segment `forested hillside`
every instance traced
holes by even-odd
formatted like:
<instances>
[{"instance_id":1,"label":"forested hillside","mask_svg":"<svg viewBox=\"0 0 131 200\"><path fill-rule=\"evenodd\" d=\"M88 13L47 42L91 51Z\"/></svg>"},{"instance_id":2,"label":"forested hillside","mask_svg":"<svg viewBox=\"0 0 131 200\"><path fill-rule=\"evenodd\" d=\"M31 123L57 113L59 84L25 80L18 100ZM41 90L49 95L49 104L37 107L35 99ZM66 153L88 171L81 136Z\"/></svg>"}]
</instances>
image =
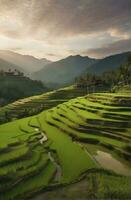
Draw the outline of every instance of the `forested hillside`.
<instances>
[{"instance_id":1,"label":"forested hillside","mask_svg":"<svg viewBox=\"0 0 131 200\"><path fill-rule=\"evenodd\" d=\"M10 102L12 102L18 99L34 95L43 93L43 92L47 90L43 84L42 82L38 81L32 80L29 78L24 76L23 73L22 73L18 71L10 71L6 72L2 71L0 73L0 105L4 105Z\"/></svg>"},{"instance_id":2,"label":"forested hillside","mask_svg":"<svg viewBox=\"0 0 131 200\"><path fill-rule=\"evenodd\" d=\"M87 73L83 75L78 77L75 79L76 87L79 88L85 88L87 89L87 93L103 91L116 91L119 87L119 89L126 86L130 87L131 85L131 56L129 56L126 62L118 68L113 70L109 70L98 75L91 73Z\"/></svg>"}]
</instances>

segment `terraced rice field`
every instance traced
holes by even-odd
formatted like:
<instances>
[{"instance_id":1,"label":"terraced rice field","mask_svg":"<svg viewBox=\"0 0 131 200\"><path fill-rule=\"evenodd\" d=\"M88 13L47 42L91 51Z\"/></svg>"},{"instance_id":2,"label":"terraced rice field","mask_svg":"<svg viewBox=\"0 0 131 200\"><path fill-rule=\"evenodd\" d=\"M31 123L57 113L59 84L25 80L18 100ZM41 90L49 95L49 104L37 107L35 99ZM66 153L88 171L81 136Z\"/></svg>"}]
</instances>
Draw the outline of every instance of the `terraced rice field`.
<instances>
[{"instance_id":1,"label":"terraced rice field","mask_svg":"<svg viewBox=\"0 0 131 200\"><path fill-rule=\"evenodd\" d=\"M102 187L102 191L108 188L108 190L104 197L111 194L114 198L118 197L116 191L122 197L131 198L130 186L131 184L130 178L131 172L131 167L130 163L131 157L131 95L122 94L103 94L97 93L74 99L59 105L51 109L44 111L37 115L1 125L0 128L0 200L25 199L36 194L49 189L67 185L78 181L87 175L87 181L90 185L90 176L104 173L100 176ZM117 185L117 190L115 190L113 185ZM96 187L93 180L92 187Z\"/></svg>"},{"instance_id":2,"label":"terraced rice field","mask_svg":"<svg viewBox=\"0 0 131 200\"><path fill-rule=\"evenodd\" d=\"M76 97L85 95L87 91L85 90L87 89L76 89L75 86L69 86L71 87L61 88L63 89L54 90L50 92L45 93L41 95L34 96L23 99L18 100L14 102L3 107L0 107L0 124L18 119L25 117L34 115L39 113L44 110L51 108L69 100Z\"/></svg>"}]
</instances>

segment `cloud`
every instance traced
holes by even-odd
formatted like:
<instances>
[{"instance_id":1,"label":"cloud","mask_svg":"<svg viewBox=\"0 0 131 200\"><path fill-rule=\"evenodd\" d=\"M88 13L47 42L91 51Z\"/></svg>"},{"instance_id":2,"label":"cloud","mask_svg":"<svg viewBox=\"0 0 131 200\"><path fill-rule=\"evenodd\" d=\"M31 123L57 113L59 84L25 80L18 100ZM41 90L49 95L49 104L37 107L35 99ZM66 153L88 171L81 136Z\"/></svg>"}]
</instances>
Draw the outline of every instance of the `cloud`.
<instances>
[{"instance_id":1,"label":"cloud","mask_svg":"<svg viewBox=\"0 0 131 200\"><path fill-rule=\"evenodd\" d=\"M43 52L48 54L49 50L48 46L49 44L51 53L60 55L60 47L62 52L63 50L62 57L66 53L78 49L80 53L82 49L87 49L89 53L93 53L99 56L105 55L105 52L110 53L112 50L112 53L122 49L122 44L121 46L122 40L124 44L130 38L131 34L131 0L42 0L0 0L0 35L9 38L13 40L16 47L21 47L19 40L23 41L26 40L26 47L28 46L29 52ZM32 49L31 40L35 43L34 51ZM127 49L128 44L123 47L123 51ZM48 50L48 52L44 51L44 48ZM22 44L23 51L24 53L24 48ZM103 35L100 39L100 37L103 33ZM97 50L97 54L95 53ZM41 46L40 41L42 44Z\"/></svg>"},{"instance_id":2,"label":"cloud","mask_svg":"<svg viewBox=\"0 0 131 200\"><path fill-rule=\"evenodd\" d=\"M95 57L101 57L117 53L120 53L124 51L126 52L127 51L131 51L131 38L126 40L121 40L107 45L105 46L100 47L102 48L90 49L86 51L80 52L84 55L89 55Z\"/></svg>"},{"instance_id":3,"label":"cloud","mask_svg":"<svg viewBox=\"0 0 131 200\"><path fill-rule=\"evenodd\" d=\"M130 28L131 14L130 10L131 6L131 1L129 0L94 0L68 0L64 1L60 0L48 0L44 1L38 0L12 0L14 1L8 0L0 0L1 10L3 14L6 14L6 19L4 22L8 21L10 19L15 21L16 27L14 33L11 27L9 25L9 30L5 29L5 33L6 33L12 37L16 37L29 36L42 40L47 37L50 38L54 37L57 38L65 36L71 37L72 36L82 34L90 34L107 30L112 29L118 30L121 32L127 32Z\"/></svg>"}]
</instances>

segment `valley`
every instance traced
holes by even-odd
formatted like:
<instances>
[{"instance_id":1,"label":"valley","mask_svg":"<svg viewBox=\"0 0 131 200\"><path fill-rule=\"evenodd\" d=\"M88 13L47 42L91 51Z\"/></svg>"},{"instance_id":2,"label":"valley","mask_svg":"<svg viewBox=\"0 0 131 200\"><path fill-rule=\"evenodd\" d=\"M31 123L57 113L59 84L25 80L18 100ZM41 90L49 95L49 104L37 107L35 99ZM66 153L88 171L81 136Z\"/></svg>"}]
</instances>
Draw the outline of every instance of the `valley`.
<instances>
[{"instance_id":1,"label":"valley","mask_svg":"<svg viewBox=\"0 0 131 200\"><path fill-rule=\"evenodd\" d=\"M84 72L86 68L86 62L95 62L91 67L101 64L110 58L97 62L86 57L76 56L72 56L61 61L54 63L60 67L58 62L65 67L67 63L72 66L70 80L72 79L72 85L66 87L55 89L46 87L41 81L33 80L17 69L0 72L0 98L1 102L0 113L0 200L16 200L14 199L24 200L28 199L33 200L52 200L56 199L73 200L79 200L82 194L82 200L89 199L116 199L131 198L130 186L131 182L131 107L131 67L131 61L130 56L124 65L116 69L107 71L101 74L93 74L85 73L80 75L82 71L78 73L73 74L74 80L71 75L75 69L73 65L78 62L77 69L81 63L81 58L85 62L82 67ZM47 75L51 76L50 71L51 67ZM75 78L76 74L80 76ZM115 55L115 63L117 56ZM50 66L54 65L51 62Z\"/></svg>"}]
</instances>

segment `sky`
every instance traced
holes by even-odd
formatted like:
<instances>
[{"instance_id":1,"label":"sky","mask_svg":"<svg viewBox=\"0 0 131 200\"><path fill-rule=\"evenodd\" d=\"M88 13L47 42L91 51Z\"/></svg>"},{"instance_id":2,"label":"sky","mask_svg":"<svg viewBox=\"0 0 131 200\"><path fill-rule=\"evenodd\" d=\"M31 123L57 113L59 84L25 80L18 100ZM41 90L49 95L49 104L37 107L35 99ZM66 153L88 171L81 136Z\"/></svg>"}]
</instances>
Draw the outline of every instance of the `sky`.
<instances>
[{"instance_id":1,"label":"sky","mask_svg":"<svg viewBox=\"0 0 131 200\"><path fill-rule=\"evenodd\" d=\"M131 50L131 0L0 0L0 49L9 50L28 55L32 55L39 58L46 58L52 60L58 60L67 56L80 54L86 56L100 58L113 54L119 53Z\"/></svg>"}]
</instances>

